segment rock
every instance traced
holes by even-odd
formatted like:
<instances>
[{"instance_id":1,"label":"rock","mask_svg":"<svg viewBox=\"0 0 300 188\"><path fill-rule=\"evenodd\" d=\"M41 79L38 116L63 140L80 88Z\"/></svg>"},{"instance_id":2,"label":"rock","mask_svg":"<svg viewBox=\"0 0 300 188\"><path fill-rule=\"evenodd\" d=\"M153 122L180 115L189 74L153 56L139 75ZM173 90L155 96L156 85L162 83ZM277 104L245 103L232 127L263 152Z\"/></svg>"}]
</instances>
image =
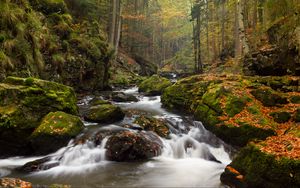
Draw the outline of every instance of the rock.
<instances>
[{"instance_id":1,"label":"rock","mask_svg":"<svg viewBox=\"0 0 300 188\"><path fill-rule=\"evenodd\" d=\"M171 110L180 110L184 112L189 112L193 114L196 120L202 121L205 127L226 142L236 146L243 146L252 140L259 139L263 140L270 136L275 135L275 127L273 119L263 111L262 103L251 94L255 94L257 98L264 99L269 106L275 105L280 108L288 104L288 94L279 91L275 91L270 87L269 83L275 83L270 76L267 79L254 77L230 76L205 76L194 76L179 80L173 85L165 89L161 99L163 106ZM298 83L297 79L285 77L281 79L290 84ZM284 84L279 87L284 89ZM274 80L279 79L275 76Z\"/></svg>"},{"instance_id":2,"label":"rock","mask_svg":"<svg viewBox=\"0 0 300 188\"><path fill-rule=\"evenodd\" d=\"M19 171L29 173L41 171L50 169L54 167L59 166L59 162L48 163L51 161L51 157L43 157L45 158L38 159L34 161L29 162L22 166L23 167L18 168Z\"/></svg>"},{"instance_id":3,"label":"rock","mask_svg":"<svg viewBox=\"0 0 300 188\"><path fill-rule=\"evenodd\" d=\"M300 96L298 95L294 96L290 96L292 97L290 99L291 103L297 104L300 104Z\"/></svg>"},{"instance_id":4,"label":"rock","mask_svg":"<svg viewBox=\"0 0 300 188\"><path fill-rule=\"evenodd\" d=\"M122 92L113 92L111 97L113 101L118 102L137 102L138 100L134 95L126 94Z\"/></svg>"},{"instance_id":5,"label":"rock","mask_svg":"<svg viewBox=\"0 0 300 188\"><path fill-rule=\"evenodd\" d=\"M27 155L33 152L29 142L29 137L32 133L40 124L41 119L50 112L61 111L75 115L78 115L78 109L76 104L77 99L73 90L71 87L66 86L56 83L33 78L23 78L9 77L2 83L0 83L0 107L0 156L8 155L6 156L17 155Z\"/></svg>"},{"instance_id":6,"label":"rock","mask_svg":"<svg viewBox=\"0 0 300 188\"><path fill-rule=\"evenodd\" d=\"M14 178L1 178L0 181L0 187L5 188L31 188L33 187L31 183L29 182L24 181L20 179Z\"/></svg>"},{"instance_id":7,"label":"rock","mask_svg":"<svg viewBox=\"0 0 300 188\"><path fill-rule=\"evenodd\" d=\"M154 75L140 83L139 88L139 92L144 92L146 95L153 96L162 94L163 90L169 86L173 85L172 84L171 81L165 78L161 77L157 75Z\"/></svg>"},{"instance_id":8,"label":"rock","mask_svg":"<svg viewBox=\"0 0 300 188\"><path fill-rule=\"evenodd\" d=\"M107 101L101 100L93 100L92 99L91 104L92 105L85 114L84 117L85 120L93 122L102 123L111 123L122 120L123 119L125 115L121 108L112 104Z\"/></svg>"},{"instance_id":9,"label":"rock","mask_svg":"<svg viewBox=\"0 0 300 188\"><path fill-rule=\"evenodd\" d=\"M167 124L168 123L163 120L157 119L153 117L141 115L142 116L137 117L135 121L133 122L141 126L144 130L148 131L152 131L156 133L160 136L166 138L169 136L170 132L169 128Z\"/></svg>"},{"instance_id":10,"label":"rock","mask_svg":"<svg viewBox=\"0 0 300 188\"><path fill-rule=\"evenodd\" d=\"M137 161L146 160L161 154L162 147L162 143L158 136L150 132L139 132L123 131L111 136L108 140L105 147L107 149L106 156L109 160L122 162L129 161Z\"/></svg>"},{"instance_id":11,"label":"rock","mask_svg":"<svg viewBox=\"0 0 300 188\"><path fill-rule=\"evenodd\" d=\"M296 122L300 122L300 109L299 107L296 111L296 112L294 116L294 121Z\"/></svg>"},{"instance_id":12,"label":"rock","mask_svg":"<svg viewBox=\"0 0 300 188\"><path fill-rule=\"evenodd\" d=\"M157 73L158 67L157 65L136 54L134 54L132 58L140 65L140 68L139 75L144 76L151 76Z\"/></svg>"},{"instance_id":13,"label":"rock","mask_svg":"<svg viewBox=\"0 0 300 188\"><path fill-rule=\"evenodd\" d=\"M71 139L75 137L83 130L84 126L82 122L79 117L61 112L52 112L45 116L40 124L30 136L31 144L35 151L35 154L45 154L53 152L66 145Z\"/></svg>"},{"instance_id":14,"label":"rock","mask_svg":"<svg viewBox=\"0 0 300 188\"><path fill-rule=\"evenodd\" d=\"M300 186L300 163L299 159L294 159L282 157L277 157L274 155L261 151L258 147L253 145L249 145L241 150L233 160L231 164L226 168L224 173L221 176L221 182L232 187L270 187L275 188L288 187L295 188ZM233 169L235 170L228 170Z\"/></svg>"},{"instance_id":15,"label":"rock","mask_svg":"<svg viewBox=\"0 0 300 188\"><path fill-rule=\"evenodd\" d=\"M291 118L291 114L289 112L281 111L279 112L274 112L270 113L270 117L271 115L277 123L283 123L288 122Z\"/></svg>"},{"instance_id":16,"label":"rock","mask_svg":"<svg viewBox=\"0 0 300 188\"><path fill-rule=\"evenodd\" d=\"M295 75L299 76L300 72L299 73L300 68L299 57L298 52L292 48L279 46L275 44L276 45L271 45L265 49L261 49L251 52L245 56L243 64L243 71L245 75L249 75L251 76L255 75L266 76L276 76L291 75Z\"/></svg>"},{"instance_id":17,"label":"rock","mask_svg":"<svg viewBox=\"0 0 300 188\"><path fill-rule=\"evenodd\" d=\"M288 102L287 98L283 96L279 93L267 88L264 88L260 89L252 90L251 93L256 99L263 103L264 106L270 107L277 106L283 104L287 104Z\"/></svg>"}]
</instances>

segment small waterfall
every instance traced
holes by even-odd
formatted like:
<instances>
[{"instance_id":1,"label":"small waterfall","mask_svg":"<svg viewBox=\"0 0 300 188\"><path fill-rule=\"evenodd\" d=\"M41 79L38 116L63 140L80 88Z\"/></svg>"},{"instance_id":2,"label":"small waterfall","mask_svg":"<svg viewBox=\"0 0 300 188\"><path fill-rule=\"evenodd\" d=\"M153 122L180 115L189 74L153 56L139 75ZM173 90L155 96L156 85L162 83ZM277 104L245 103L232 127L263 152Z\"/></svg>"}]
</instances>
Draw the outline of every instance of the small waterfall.
<instances>
[{"instance_id":1,"label":"small waterfall","mask_svg":"<svg viewBox=\"0 0 300 188\"><path fill-rule=\"evenodd\" d=\"M231 161L226 144L204 128L201 122L193 121L190 118L171 113L162 108L159 96L153 97L140 96L137 92L139 88L135 87L127 90L122 90L122 92L136 95L141 101L126 103L115 103L124 109L130 109L139 111L152 113L154 117L166 120L172 134L169 139L160 138L163 144L163 150L161 155L145 162L129 163L112 162L105 159L105 146L109 137L108 135L101 141L100 145L96 145L93 139L85 139L90 138L100 130L109 132L129 130L121 126L133 122L134 117L128 116L119 125L111 125L102 127L97 124L85 122L87 132L83 135L84 143L75 145L76 141L71 142L65 147L50 155L50 161L44 164L50 166L55 163L55 167L28 175L28 174L16 176L36 184L43 184L45 185L54 183L65 184L70 184L75 187L79 187L88 188L106 186L113 187L216 187L222 187L219 178L224 169ZM13 169L21 166L30 161L35 160L42 157L37 157L33 158L11 158L0 161L0 177L14 174ZM79 102L80 107L85 107L93 97L86 97Z\"/></svg>"},{"instance_id":2,"label":"small waterfall","mask_svg":"<svg viewBox=\"0 0 300 188\"><path fill-rule=\"evenodd\" d=\"M105 153L106 151L105 146L108 139L108 137L105 137L100 146L95 146L95 144L90 141L88 141L84 144L80 145L80 144L75 146L63 148L56 152L52 158L52 162L55 161L59 161L59 162L61 166L77 166L95 164L99 163L101 161L105 161Z\"/></svg>"}]
</instances>

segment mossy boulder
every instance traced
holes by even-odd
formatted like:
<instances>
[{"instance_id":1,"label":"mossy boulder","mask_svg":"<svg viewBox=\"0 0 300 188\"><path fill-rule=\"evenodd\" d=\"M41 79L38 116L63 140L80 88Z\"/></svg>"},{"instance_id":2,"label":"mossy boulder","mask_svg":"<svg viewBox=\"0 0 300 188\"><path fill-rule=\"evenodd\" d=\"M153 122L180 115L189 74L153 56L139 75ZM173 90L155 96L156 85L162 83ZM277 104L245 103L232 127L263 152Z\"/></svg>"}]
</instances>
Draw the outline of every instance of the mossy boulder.
<instances>
[{"instance_id":1,"label":"mossy boulder","mask_svg":"<svg viewBox=\"0 0 300 188\"><path fill-rule=\"evenodd\" d=\"M242 187L246 188L255 187L261 188L268 187L277 188L288 187L295 188L300 186L300 160L291 158L281 157L276 157L276 156L262 151L256 146L251 144L241 150L233 160L233 161L221 176L221 180L223 183L232 187Z\"/></svg>"},{"instance_id":2,"label":"mossy boulder","mask_svg":"<svg viewBox=\"0 0 300 188\"><path fill-rule=\"evenodd\" d=\"M166 138L169 136L170 132L169 128L167 124L164 120L157 119L153 117L141 115L142 116L137 117L135 121L133 122L141 126L144 130L148 131L152 131L156 133L160 136Z\"/></svg>"},{"instance_id":3,"label":"mossy boulder","mask_svg":"<svg viewBox=\"0 0 300 188\"><path fill-rule=\"evenodd\" d=\"M163 106L171 110L180 110L184 112L189 112L193 114L196 120L202 121L205 127L230 144L238 146L245 146L250 140L263 140L270 136L275 135L280 120L276 121L270 114L275 108L279 111L293 112L293 105L290 105L290 96L295 95L295 91L286 89L287 87L293 86L299 81L293 77L251 77L231 75L223 76L202 75L202 76L197 75L179 80L177 83L165 89L162 95L162 100Z\"/></svg>"},{"instance_id":4,"label":"mossy boulder","mask_svg":"<svg viewBox=\"0 0 300 188\"><path fill-rule=\"evenodd\" d=\"M150 132L139 132L123 131L113 135L109 137L105 147L107 149L106 154L107 159L114 161L124 162L129 161L140 161L149 159L156 156L160 155L162 150L162 143L157 135Z\"/></svg>"},{"instance_id":5,"label":"mossy boulder","mask_svg":"<svg viewBox=\"0 0 300 188\"><path fill-rule=\"evenodd\" d=\"M36 151L40 154L48 153L53 152L65 145L69 142L69 140L75 137L83 130L84 126L80 118L79 117L62 112L58 111L59 112L51 112L43 118L40 124L30 136L31 144L35 151Z\"/></svg>"},{"instance_id":6,"label":"mossy boulder","mask_svg":"<svg viewBox=\"0 0 300 188\"><path fill-rule=\"evenodd\" d=\"M91 105L86 113L85 112L84 118L85 120L93 122L102 123L111 123L122 120L123 119L125 115L121 108L115 105L114 105L107 101L103 100L92 100L91 103Z\"/></svg>"},{"instance_id":7,"label":"mossy boulder","mask_svg":"<svg viewBox=\"0 0 300 188\"><path fill-rule=\"evenodd\" d=\"M269 88L260 88L262 89L258 89L251 91L251 94L265 106L268 107L279 106L277 105L287 104L288 102L287 98L285 97L281 94Z\"/></svg>"},{"instance_id":8,"label":"mossy boulder","mask_svg":"<svg viewBox=\"0 0 300 188\"><path fill-rule=\"evenodd\" d=\"M29 141L29 137L34 130L40 125L42 118L50 112L61 111L78 116L78 109L76 104L77 100L76 96L72 88L58 83L46 81L34 78L26 78L8 77L4 82L0 84L0 141L4 144L1 144L0 149L1 155L13 155L17 154L24 155L31 153Z\"/></svg>"},{"instance_id":9,"label":"mossy boulder","mask_svg":"<svg viewBox=\"0 0 300 188\"><path fill-rule=\"evenodd\" d=\"M154 75L149 78L145 80L139 84L139 92L143 92L147 95L151 96L154 95L158 95L162 94L163 90L169 86L172 85L171 81L163 77L161 77L157 75Z\"/></svg>"},{"instance_id":10,"label":"mossy boulder","mask_svg":"<svg viewBox=\"0 0 300 188\"><path fill-rule=\"evenodd\" d=\"M136 96L130 94L126 94L122 92L113 92L111 96L111 99L116 102L136 102L138 101L137 97L134 97Z\"/></svg>"},{"instance_id":11,"label":"mossy boulder","mask_svg":"<svg viewBox=\"0 0 300 188\"><path fill-rule=\"evenodd\" d=\"M294 95L296 96L291 96L290 99L291 103L298 104L300 104L300 96L298 95Z\"/></svg>"},{"instance_id":12,"label":"mossy boulder","mask_svg":"<svg viewBox=\"0 0 300 188\"><path fill-rule=\"evenodd\" d=\"M277 112L274 112L270 113L270 117L271 115L277 123L283 123L288 122L291 118L292 117L290 113L285 111L281 111Z\"/></svg>"}]
</instances>

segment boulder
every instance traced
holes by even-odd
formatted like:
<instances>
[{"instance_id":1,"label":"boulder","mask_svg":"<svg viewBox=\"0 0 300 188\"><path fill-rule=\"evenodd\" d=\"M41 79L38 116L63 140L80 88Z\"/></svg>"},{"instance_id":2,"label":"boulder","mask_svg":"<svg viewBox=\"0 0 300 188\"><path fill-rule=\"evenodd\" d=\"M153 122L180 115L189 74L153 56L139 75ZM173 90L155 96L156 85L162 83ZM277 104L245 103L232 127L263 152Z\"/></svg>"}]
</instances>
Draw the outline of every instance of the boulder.
<instances>
[{"instance_id":1,"label":"boulder","mask_svg":"<svg viewBox=\"0 0 300 188\"><path fill-rule=\"evenodd\" d=\"M295 188L300 186L300 162L299 158L289 158L282 156L277 156L261 150L259 147L252 144L242 149L233 160L233 162L226 168L224 173L221 176L221 182L232 187L250 188L251 187L266 187L279 188L284 187Z\"/></svg>"},{"instance_id":2,"label":"boulder","mask_svg":"<svg viewBox=\"0 0 300 188\"><path fill-rule=\"evenodd\" d=\"M66 145L71 139L75 137L83 130L84 126L80 118L76 116L68 114L59 111L57 112L51 112L43 118L41 123L30 136L31 144L36 154L45 154L53 152Z\"/></svg>"},{"instance_id":3,"label":"boulder","mask_svg":"<svg viewBox=\"0 0 300 188\"><path fill-rule=\"evenodd\" d=\"M0 156L23 155L32 154L32 149L30 145L29 138L33 131L39 126L42 119L45 116L50 112L61 111L78 116L78 109L76 105L77 99L73 90L71 87L66 86L56 83L33 78L23 78L9 77L2 83L0 83L0 139Z\"/></svg>"},{"instance_id":4,"label":"boulder","mask_svg":"<svg viewBox=\"0 0 300 188\"><path fill-rule=\"evenodd\" d=\"M51 161L51 157L46 157L39 159L29 162L17 169L22 172L29 173L41 171L50 169L54 167L59 166L59 162L48 163Z\"/></svg>"},{"instance_id":5,"label":"boulder","mask_svg":"<svg viewBox=\"0 0 300 188\"><path fill-rule=\"evenodd\" d=\"M116 102L137 102L138 100L134 95L126 94L122 92L113 92L111 96L111 99Z\"/></svg>"},{"instance_id":6,"label":"boulder","mask_svg":"<svg viewBox=\"0 0 300 188\"><path fill-rule=\"evenodd\" d=\"M167 88L167 87L172 85L171 81L166 78L158 76L159 75L154 75L149 78L145 80L139 84L139 92L143 92L147 95L149 96L153 96L162 94L163 90Z\"/></svg>"},{"instance_id":7,"label":"boulder","mask_svg":"<svg viewBox=\"0 0 300 188\"><path fill-rule=\"evenodd\" d=\"M144 130L148 131L152 131L156 133L160 136L166 138L169 136L170 132L169 128L166 121L158 119L154 118L155 117L140 115L142 116L137 117L135 121L133 122L141 126Z\"/></svg>"},{"instance_id":8,"label":"boulder","mask_svg":"<svg viewBox=\"0 0 300 188\"><path fill-rule=\"evenodd\" d=\"M277 106L283 104L287 104L288 102L287 98L280 94L276 92L271 89L267 88L259 88L261 89L252 90L251 93L256 99L263 103L264 106L269 107Z\"/></svg>"},{"instance_id":9,"label":"boulder","mask_svg":"<svg viewBox=\"0 0 300 188\"><path fill-rule=\"evenodd\" d=\"M270 117L271 115L277 123L283 123L288 122L291 118L291 114L288 112L284 111L280 111L278 112L274 112L270 113Z\"/></svg>"},{"instance_id":10,"label":"boulder","mask_svg":"<svg viewBox=\"0 0 300 188\"><path fill-rule=\"evenodd\" d=\"M280 120L274 122L274 117L280 116L285 114L270 116L270 113L275 111L282 112L294 113L294 104L291 104L291 96L297 96L299 82L299 78L290 76L280 77L254 77L230 75L225 76L201 75L196 75L178 81L173 85L165 89L161 99L163 106L171 110L193 113L196 120L202 121L205 127L226 142L236 146L245 146L249 141L258 139L263 140L268 137L276 134L276 130ZM284 117L284 122L289 120L288 115Z\"/></svg>"},{"instance_id":11,"label":"boulder","mask_svg":"<svg viewBox=\"0 0 300 188\"><path fill-rule=\"evenodd\" d=\"M122 120L123 119L125 115L121 108L115 105L114 105L107 101L103 100L92 100L90 103L91 105L87 111L84 116L84 119L91 122L104 123L111 123Z\"/></svg>"},{"instance_id":12,"label":"boulder","mask_svg":"<svg viewBox=\"0 0 300 188\"><path fill-rule=\"evenodd\" d=\"M162 143L157 135L150 132L139 132L123 131L111 136L108 140L105 147L107 149L106 154L107 159L109 160L122 162L129 161L137 161L146 160L161 154L162 147Z\"/></svg>"}]
</instances>

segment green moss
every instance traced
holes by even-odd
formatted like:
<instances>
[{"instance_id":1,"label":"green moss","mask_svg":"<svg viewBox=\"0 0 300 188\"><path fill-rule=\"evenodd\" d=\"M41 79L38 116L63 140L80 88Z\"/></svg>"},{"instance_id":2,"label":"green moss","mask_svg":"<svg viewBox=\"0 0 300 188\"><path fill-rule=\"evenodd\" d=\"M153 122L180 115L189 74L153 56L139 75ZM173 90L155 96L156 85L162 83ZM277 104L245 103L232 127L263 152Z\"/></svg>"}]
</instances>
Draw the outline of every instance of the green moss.
<instances>
[{"instance_id":1,"label":"green moss","mask_svg":"<svg viewBox=\"0 0 300 188\"><path fill-rule=\"evenodd\" d=\"M1 126L20 128L25 129L30 129L34 128L38 125L40 120L47 114L52 111L65 111L65 112L77 115L78 111L76 103L77 101L74 91L69 87L59 84L52 82L45 81L33 78L24 78L8 77L5 81L5 83L0 84L0 96L3 100L0 101L1 115ZM17 108L14 111L8 110L8 107L13 107Z\"/></svg>"},{"instance_id":2,"label":"green moss","mask_svg":"<svg viewBox=\"0 0 300 188\"><path fill-rule=\"evenodd\" d=\"M66 4L65 4L64 0L29 0L34 9L38 10L48 15L54 13L65 13L67 10Z\"/></svg>"},{"instance_id":3,"label":"green moss","mask_svg":"<svg viewBox=\"0 0 300 188\"><path fill-rule=\"evenodd\" d=\"M42 135L54 135L61 136L74 137L78 135L83 129L84 126L79 117L75 116L63 112L57 111L59 112L51 112L43 118L40 125L35 130L32 134L32 137L36 137Z\"/></svg>"},{"instance_id":4,"label":"green moss","mask_svg":"<svg viewBox=\"0 0 300 188\"><path fill-rule=\"evenodd\" d=\"M260 114L260 112L259 108L256 104L252 104L252 105L247 108L247 109L251 114L256 115Z\"/></svg>"},{"instance_id":5,"label":"green moss","mask_svg":"<svg viewBox=\"0 0 300 188\"><path fill-rule=\"evenodd\" d=\"M291 96L290 99L291 102L295 104L300 104L300 96L298 95L294 95L296 96Z\"/></svg>"},{"instance_id":6,"label":"green moss","mask_svg":"<svg viewBox=\"0 0 300 188\"><path fill-rule=\"evenodd\" d=\"M110 123L121 120L123 119L125 115L123 111L122 111L120 107L107 103L102 103L104 104L100 104L90 107L90 108L86 114L85 117L86 120L94 122L105 123Z\"/></svg>"},{"instance_id":7,"label":"green moss","mask_svg":"<svg viewBox=\"0 0 300 188\"><path fill-rule=\"evenodd\" d=\"M247 103L248 102L250 101L250 98L246 96L239 97L233 96L231 96L227 98L226 109L226 113L231 117L232 117L239 113L243 110Z\"/></svg>"},{"instance_id":8,"label":"green moss","mask_svg":"<svg viewBox=\"0 0 300 188\"><path fill-rule=\"evenodd\" d=\"M204 104L205 104L211 108L218 113L221 114L223 113L223 109L221 107L220 100L221 102L221 97L225 95L227 91L225 89L221 84L215 84L211 86L210 86L207 91L203 96L202 99Z\"/></svg>"},{"instance_id":9,"label":"green moss","mask_svg":"<svg viewBox=\"0 0 300 188\"><path fill-rule=\"evenodd\" d=\"M252 90L251 93L256 99L263 103L264 106L269 107L277 106L281 104L287 104L288 102L286 97L279 93L272 90L273 89L265 88L259 88L261 89Z\"/></svg>"},{"instance_id":10,"label":"green moss","mask_svg":"<svg viewBox=\"0 0 300 188\"><path fill-rule=\"evenodd\" d=\"M279 112L274 112L270 113L270 117L271 115L277 123L283 123L288 122L291 118L291 114L289 112L283 111L277 111Z\"/></svg>"},{"instance_id":11,"label":"green moss","mask_svg":"<svg viewBox=\"0 0 300 188\"><path fill-rule=\"evenodd\" d=\"M213 110L206 105L202 103L200 103L196 109L194 115L196 120L202 121L205 124L213 126L221 122L218 119L218 113Z\"/></svg>"},{"instance_id":12,"label":"green moss","mask_svg":"<svg viewBox=\"0 0 300 188\"><path fill-rule=\"evenodd\" d=\"M282 158L276 159L275 156L261 152L255 145L249 145L242 149L234 159L230 165L241 173L244 177L244 182L243 182L246 187L271 187L275 188L288 187L295 188L300 186L300 161L295 159ZM223 176L227 176L226 172L221 175Z\"/></svg>"},{"instance_id":13,"label":"green moss","mask_svg":"<svg viewBox=\"0 0 300 188\"><path fill-rule=\"evenodd\" d=\"M158 135L165 138L169 136L170 132L168 127L166 123L162 120L157 119L149 116L140 116L133 122L141 126L144 130L156 132Z\"/></svg>"},{"instance_id":14,"label":"green moss","mask_svg":"<svg viewBox=\"0 0 300 188\"><path fill-rule=\"evenodd\" d=\"M167 87L172 85L171 81L163 77L161 77L157 75L154 75L149 78L145 80L139 84L139 92L143 92L147 95L158 95L162 94L163 90L167 88Z\"/></svg>"}]
</instances>

